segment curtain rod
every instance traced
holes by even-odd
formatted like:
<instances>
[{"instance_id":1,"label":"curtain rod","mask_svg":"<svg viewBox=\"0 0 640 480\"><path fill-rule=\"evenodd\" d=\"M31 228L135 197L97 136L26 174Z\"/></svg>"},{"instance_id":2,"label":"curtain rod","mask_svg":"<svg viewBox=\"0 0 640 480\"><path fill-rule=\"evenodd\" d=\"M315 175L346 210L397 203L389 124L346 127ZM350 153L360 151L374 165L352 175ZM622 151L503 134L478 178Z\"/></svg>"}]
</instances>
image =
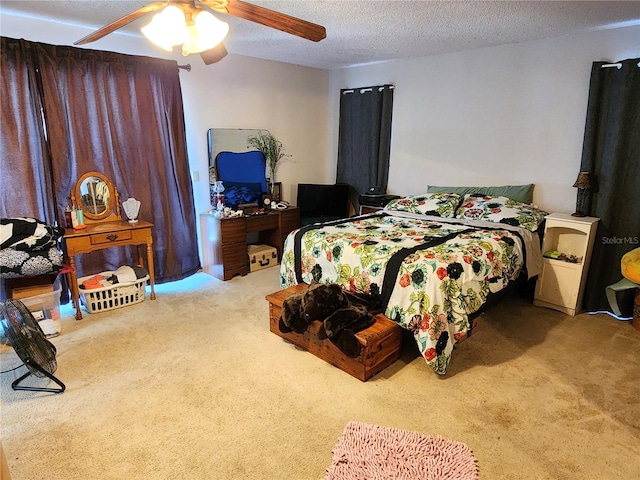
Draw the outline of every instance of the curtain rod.
<instances>
[{"instance_id":1,"label":"curtain rod","mask_svg":"<svg viewBox=\"0 0 640 480\"><path fill-rule=\"evenodd\" d=\"M187 65L178 65L179 70L180 69L183 69L189 72L191 71L191 65L189 64L185 64Z\"/></svg>"},{"instance_id":2,"label":"curtain rod","mask_svg":"<svg viewBox=\"0 0 640 480\"><path fill-rule=\"evenodd\" d=\"M365 88L357 89L353 89L343 90L342 93L343 95L353 93L357 90L359 90L361 94L366 92L373 91L373 87L367 87ZM382 91L386 88L393 90L395 86L390 84L378 87L378 91Z\"/></svg>"},{"instance_id":3,"label":"curtain rod","mask_svg":"<svg viewBox=\"0 0 640 480\"><path fill-rule=\"evenodd\" d=\"M601 68L612 68L614 67L618 69L621 69L623 65L621 64L623 63L617 62L619 63L605 64L601 65ZM638 61L637 66L640 67L640 62L639 63Z\"/></svg>"}]
</instances>

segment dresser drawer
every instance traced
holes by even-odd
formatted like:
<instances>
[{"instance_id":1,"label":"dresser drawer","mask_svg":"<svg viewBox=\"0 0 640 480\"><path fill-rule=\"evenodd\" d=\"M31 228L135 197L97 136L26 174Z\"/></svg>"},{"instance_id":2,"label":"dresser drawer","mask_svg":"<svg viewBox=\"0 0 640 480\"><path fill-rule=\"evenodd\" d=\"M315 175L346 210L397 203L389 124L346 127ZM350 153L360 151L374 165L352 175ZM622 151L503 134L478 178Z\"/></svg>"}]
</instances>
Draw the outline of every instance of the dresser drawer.
<instances>
[{"instance_id":1,"label":"dresser drawer","mask_svg":"<svg viewBox=\"0 0 640 480\"><path fill-rule=\"evenodd\" d=\"M125 230L123 231L118 231L106 233L98 234L94 234L90 236L90 241L92 245L96 245L114 243L130 240L132 239L132 230Z\"/></svg>"},{"instance_id":2,"label":"dresser drawer","mask_svg":"<svg viewBox=\"0 0 640 480\"><path fill-rule=\"evenodd\" d=\"M242 243L240 244L228 245L222 246L222 261L225 270L230 269L228 270L244 267L248 267L248 255L246 243Z\"/></svg>"},{"instance_id":3,"label":"dresser drawer","mask_svg":"<svg viewBox=\"0 0 640 480\"><path fill-rule=\"evenodd\" d=\"M280 211L281 219L281 232L283 236L296 229L300 227L300 209L293 207L285 210Z\"/></svg>"},{"instance_id":4,"label":"dresser drawer","mask_svg":"<svg viewBox=\"0 0 640 480\"><path fill-rule=\"evenodd\" d=\"M245 243L246 237L245 219L242 216L237 218L233 218L223 219L219 221L221 243L224 245L239 243Z\"/></svg>"},{"instance_id":5,"label":"dresser drawer","mask_svg":"<svg viewBox=\"0 0 640 480\"><path fill-rule=\"evenodd\" d=\"M246 228L247 232L257 232L276 229L279 227L279 215L271 213L270 214L251 216L246 217Z\"/></svg>"}]
</instances>

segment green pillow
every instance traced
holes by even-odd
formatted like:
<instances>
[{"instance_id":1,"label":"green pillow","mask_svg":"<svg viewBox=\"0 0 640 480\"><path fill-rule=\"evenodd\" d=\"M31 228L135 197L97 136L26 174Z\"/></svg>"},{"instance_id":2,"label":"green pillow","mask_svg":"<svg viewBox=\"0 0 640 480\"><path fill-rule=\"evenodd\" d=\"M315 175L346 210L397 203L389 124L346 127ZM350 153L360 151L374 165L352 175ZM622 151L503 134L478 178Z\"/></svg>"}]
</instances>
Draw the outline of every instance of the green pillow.
<instances>
[{"instance_id":1,"label":"green pillow","mask_svg":"<svg viewBox=\"0 0 640 480\"><path fill-rule=\"evenodd\" d=\"M458 194L462 196L469 194L477 193L492 196L503 196L521 202L529 204L533 202L533 192L534 184L529 184L525 185L513 185L480 187L468 186L451 187L445 186L427 186L427 193L449 192Z\"/></svg>"}]
</instances>

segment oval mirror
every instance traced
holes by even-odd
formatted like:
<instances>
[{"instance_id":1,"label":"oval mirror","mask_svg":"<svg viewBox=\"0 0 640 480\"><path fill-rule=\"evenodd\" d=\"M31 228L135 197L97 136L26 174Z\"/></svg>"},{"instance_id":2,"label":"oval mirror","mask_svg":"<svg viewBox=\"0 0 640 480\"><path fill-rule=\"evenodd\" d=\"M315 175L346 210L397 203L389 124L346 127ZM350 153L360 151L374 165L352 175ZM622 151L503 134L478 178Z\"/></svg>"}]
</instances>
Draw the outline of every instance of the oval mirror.
<instances>
[{"instance_id":1,"label":"oval mirror","mask_svg":"<svg viewBox=\"0 0 640 480\"><path fill-rule=\"evenodd\" d=\"M77 181L75 194L78 205L83 211L84 215L91 219L98 220L107 217L113 209L114 205L114 191L111 182L102 174L98 172L87 172Z\"/></svg>"}]
</instances>

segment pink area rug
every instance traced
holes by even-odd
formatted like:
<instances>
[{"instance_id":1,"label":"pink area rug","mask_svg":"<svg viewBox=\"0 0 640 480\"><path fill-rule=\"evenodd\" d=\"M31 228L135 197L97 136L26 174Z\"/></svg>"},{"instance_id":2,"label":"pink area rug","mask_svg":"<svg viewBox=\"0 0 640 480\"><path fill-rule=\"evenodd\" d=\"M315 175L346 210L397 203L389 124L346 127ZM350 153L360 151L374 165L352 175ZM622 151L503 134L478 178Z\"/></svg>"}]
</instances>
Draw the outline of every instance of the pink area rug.
<instances>
[{"instance_id":1,"label":"pink area rug","mask_svg":"<svg viewBox=\"0 0 640 480\"><path fill-rule=\"evenodd\" d=\"M438 436L433 437L415 432L357 422L349 422L342 433L333 452L333 460L323 480L380 480L384 479L405 480L478 480L478 471L476 461L470 449L463 443Z\"/></svg>"}]
</instances>

